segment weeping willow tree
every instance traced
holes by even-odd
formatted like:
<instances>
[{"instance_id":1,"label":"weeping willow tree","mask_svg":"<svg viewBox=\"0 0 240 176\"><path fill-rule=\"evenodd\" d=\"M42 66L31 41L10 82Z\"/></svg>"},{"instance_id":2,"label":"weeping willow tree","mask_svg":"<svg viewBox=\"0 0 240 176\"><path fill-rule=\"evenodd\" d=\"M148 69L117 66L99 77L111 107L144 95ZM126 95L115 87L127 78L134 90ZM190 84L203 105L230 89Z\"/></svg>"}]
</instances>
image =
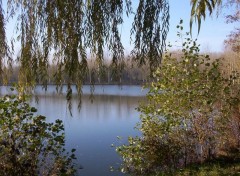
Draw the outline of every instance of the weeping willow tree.
<instances>
[{"instance_id":1,"label":"weeping willow tree","mask_svg":"<svg viewBox=\"0 0 240 176\"><path fill-rule=\"evenodd\" d=\"M209 12L209 15L213 15L212 14L217 7L221 7L222 3L222 0L191 0L191 5L192 9L191 9L190 26L190 30L192 33L192 26L194 21L197 22L198 26L198 32L199 34L202 20L203 19L204 21L207 15L206 12Z\"/></svg>"},{"instance_id":2,"label":"weeping willow tree","mask_svg":"<svg viewBox=\"0 0 240 176\"><path fill-rule=\"evenodd\" d=\"M68 86L68 99L70 99L72 91L71 85L75 84L77 88L80 97L84 77L89 73L87 58L88 51L95 57L99 73L103 68L104 50L107 49L111 55L112 61L111 67L120 75L123 67L124 49L121 39L120 26L128 19L123 16L134 16L131 29L129 29L131 34L131 40L134 45L131 54L140 65L148 63L152 72L159 66L165 46L166 39L169 28L169 4L168 0L139 0L135 10L131 0L6 0L6 5L0 0L0 68L2 80L4 77L4 72L13 62L9 42L6 38L6 23L16 19L16 24L17 38L11 42L14 47L17 39L20 42L21 48L20 54L17 60L20 67L19 80L18 84L22 91L27 87L34 87L35 83L40 83L47 87L48 79L48 69L50 60L53 59L57 66L57 70L54 75L57 88L61 88L64 80ZM202 18L204 19L208 10L211 14L214 8L220 4L221 0L191 0L192 9L190 25L196 19L200 28Z\"/></svg>"}]
</instances>

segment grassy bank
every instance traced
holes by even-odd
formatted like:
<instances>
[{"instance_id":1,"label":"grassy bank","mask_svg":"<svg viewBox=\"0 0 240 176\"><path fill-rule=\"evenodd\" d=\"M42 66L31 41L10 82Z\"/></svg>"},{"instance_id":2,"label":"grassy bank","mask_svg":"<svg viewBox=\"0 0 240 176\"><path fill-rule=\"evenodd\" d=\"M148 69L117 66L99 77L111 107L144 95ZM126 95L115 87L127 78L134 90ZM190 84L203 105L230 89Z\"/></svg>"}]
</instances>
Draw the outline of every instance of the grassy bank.
<instances>
[{"instance_id":1,"label":"grassy bank","mask_svg":"<svg viewBox=\"0 0 240 176\"><path fill-rule=\"evenodd\" d=\"M175 173L171 175L180 176L190 176L188 175L197 176L236 176L240 176L240 159L233 160L229 159L220 159L210 162L206 162L202 164L197 164L191 165L184 169L179 170Z\"/></svg>"}]
</instances>

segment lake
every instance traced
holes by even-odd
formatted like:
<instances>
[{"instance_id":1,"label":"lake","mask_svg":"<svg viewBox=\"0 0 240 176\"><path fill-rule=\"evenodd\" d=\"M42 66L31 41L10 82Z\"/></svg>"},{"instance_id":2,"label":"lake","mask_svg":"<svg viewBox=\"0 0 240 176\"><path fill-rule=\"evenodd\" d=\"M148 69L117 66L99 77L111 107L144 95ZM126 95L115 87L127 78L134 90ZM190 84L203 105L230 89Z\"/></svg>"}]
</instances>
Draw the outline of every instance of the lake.
<instances>
[{"instance_id":1,"label":"lake","mask_svg":"<svg viewBox=\"0 0 240 176\"><path fill-rule=\"evenodd\" d=\"M124 174L117 172L110 172L110 166L117 168L121 162L119 155L115 152L115 147L111 147L112 143L117 146L127 142L127 138L129 135L134 136L139 135L139 131L135 130L134 128L139 120L139 113L134 109L138 106L139 102L144 100L144 95L146 94L146 90L142 91L140 86L104 86L96 85L93 102L89 99L90 87L85 85L83 88L83 93L81 110L78 109L78 98L72 98L72 117L70 114L65 96L66 88L63 89L63 95L57 95L54 86L49 86L47 92L44 92L40 86L36 88L35 92L38 96L38 102L33 100L31 104L38 109L38 114L46 116L48 122L52 122L60 118L64 123L66 139L66 148L70 150L75 147L78 166L82 168L77 175L86 176L119 176ZM2 87L1 93L8 93L8 88ZM118 141L117 136L121 136L122 140ZM74 95L77 92L73 92Z\"/></svg>"}]
</instances>

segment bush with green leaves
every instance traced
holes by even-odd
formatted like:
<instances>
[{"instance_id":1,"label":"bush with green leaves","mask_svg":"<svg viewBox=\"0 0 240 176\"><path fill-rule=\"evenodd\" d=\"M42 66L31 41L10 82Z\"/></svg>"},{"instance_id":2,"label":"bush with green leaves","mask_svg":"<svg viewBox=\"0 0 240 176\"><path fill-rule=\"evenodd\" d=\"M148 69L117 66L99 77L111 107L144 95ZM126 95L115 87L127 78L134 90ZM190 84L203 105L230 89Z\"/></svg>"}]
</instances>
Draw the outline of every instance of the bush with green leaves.
<instances>
[{"instance_id":1,"label":"bush with green leaves","mask_svg":"<svg viewBox=\"0 0 240 176\"><path fill-rule=\"evenodd\" d=\"M55 123L50 123L46 122L46 117L39 115L34 116L37 110L29 105L27 102L15 95L6 95L0 99L0 175L5 176L14 176L55 175L74 175L76 171L74 161L75 157L74 152L74 148L70 153L66 152L64 147L65 143L64 128L63 124L61 120L56 120Z\"/></svg>"},{"instance_id":2,"label":"bush with green leaves","mask_svg":"<svg viewBox=\"0 0 240 176\"><path fill-rule=\"evenodd\" d=\"M184 37L180 31L177 35L183 38L181 57L175 57L173 53L166 52L165 57L161 66L154 74L154 80L149 86L149 91L147 95L147 102L139 106L138 110L141 114L140 119L141 121L136 128L142 132L141 137L129 137L128 144L117 147L117 151L123 159L121 171L129 173L133 175L154 175L162 173L169 173L192 163L202 162L213 159L222 155L228 155L228 149L230 145L239 152L240 146L236 144L240 140L239 136L233 134L239 129L240 125L233 128L232 124L237 123L233 117L233 111L237 109L239 113L239 86L234 85L234 78L225 78L220 69L220 60L211 60L209 56L200 54L199 46L196 41L191 39L188 32ZM178 27L182 30L182 26Z\"/></svg>"}]
</instances>

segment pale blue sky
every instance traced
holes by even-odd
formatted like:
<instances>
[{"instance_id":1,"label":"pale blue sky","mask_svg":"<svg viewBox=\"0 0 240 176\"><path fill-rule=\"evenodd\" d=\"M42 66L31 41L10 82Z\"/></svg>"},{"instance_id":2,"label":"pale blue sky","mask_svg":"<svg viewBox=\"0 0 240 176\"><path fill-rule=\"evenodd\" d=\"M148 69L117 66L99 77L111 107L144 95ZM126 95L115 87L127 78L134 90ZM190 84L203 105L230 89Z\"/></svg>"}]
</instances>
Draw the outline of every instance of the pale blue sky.
<instances>
[{"instance_id":1,"label":"pale blue sky","mask_svg":"<svg viewBox=\"0 0 240 176\"><path fill-rule=\"evenodd\" d=\"M226 24L224 19L225 14L229 14L233 9L224 9L217 18L216 13L211 17L207 16L206 20L202 22L200 34L197 36L197 27L194 23L193 30L193 38L198 38L198 42L201 46L201 51L206 52L210 51L213 52L221 52L225 49L223 43L230 31L234 29L234 25L235 26L240 24ZM171 42L174 46L175 44L177 31L176 27L182 18L184 22L184 29L186 32L189 31L190 8L190 0L169 0L170 4L170 30L168 36L167 42ZM123 44L127 53L131 52L132 46L130 43L130 31L133 18L125 20L124 24L121 28L122 38ZM13 24L16 24L12 22L7 25L7 35L9 39L13 34ZM133 8L135 9L139 1L137 0L132 0L133 4ZM16 52L19 48L19 45L15 50Z\"/></svg>"},{"instance_id":2,"label":"pale blue sky","mask_svg":"<svg viewBox=\"0 0 240 176\"><path fill-rule=\"evenodd\" d=\"M234 24L226 24L225 19L225 15L231 13L229 12L234 9L228 9L224 8L218 17L217 16L215 12L213 16L214 17L211 17L207 16L206 20L202 22L200 34L198 36L197 33L197 26L198 25L194 24L193 33L193 38L198 38L198 41L201 46L202 51L207 51L220 52L224 50L224 46L223 43L226 38L226 37L234 28ZM190 0L170 0L170 12L171 16L170 23L170 29L168 39L169 41L174 42L176 37L176 30L175 26L179 23L179 19L182 18L184 22L184 27L186 31L189 31L189 23L191 7L190 6Z\"/></svg>"},{"instance_id":3,"label":"pale blue sky","mask_svg":"<svg viewBox=\"0 0 240 176\"><path fill-rule=\"evenodd\" d=\"M201 46L201 51L206 52L210 51L213 52L221 52L225 49L223 43L227 36L234 28L235 24L225 24L225 14L229 14L229 12L234 9L223 9L217 18L216 12L212 17L207 16L206 20L202 22L200 34L197 36L197 26L194 22L193 29L193 39L198 38L198 42ZM179 23L180 19L183 19L184 23L184 31L188 32L190 28L189 29L190 11L191 11L190 0L169 0L170 4L170 30L168 34L167 42L171 42L174 46L177 39L177 29L176 27ZM125 48L128 53L132 48L129 44L129 32L131 27L132 19L128 20L130 21L126 21L122 28L122 33L123 37L122 37ZM133 0L133 7L139 2Z\"/></svg>"}]
</instances>

